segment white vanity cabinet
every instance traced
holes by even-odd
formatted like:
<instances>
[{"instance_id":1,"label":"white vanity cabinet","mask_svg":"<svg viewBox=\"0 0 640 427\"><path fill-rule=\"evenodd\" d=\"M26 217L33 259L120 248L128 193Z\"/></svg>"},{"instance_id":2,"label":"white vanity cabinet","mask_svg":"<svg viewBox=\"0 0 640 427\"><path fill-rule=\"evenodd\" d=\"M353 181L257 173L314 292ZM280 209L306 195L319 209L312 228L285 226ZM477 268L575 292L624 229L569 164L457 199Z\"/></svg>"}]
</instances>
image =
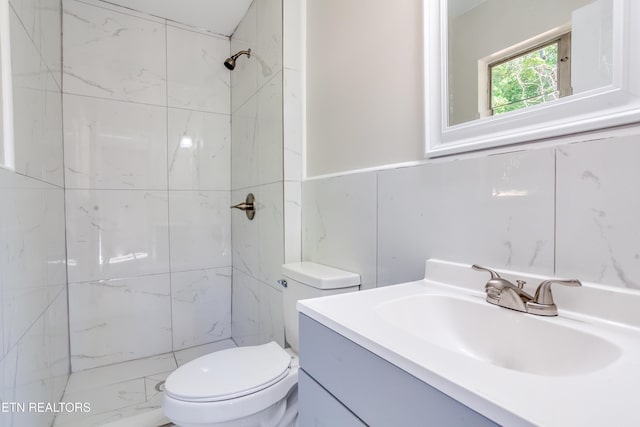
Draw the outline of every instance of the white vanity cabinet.
<instances>
[{"instance_id":1,"label":"white vanity cabinet","mask_svg":"<svg viewBox=\"0 0 640 427\"><path fill-rule=\"evenodd\" d=\"M318 426L408 426L472 426L477 427L498 425L485 417L327 327L300 313L300 342L299 427Z\"/></svg>"}]
</instances>

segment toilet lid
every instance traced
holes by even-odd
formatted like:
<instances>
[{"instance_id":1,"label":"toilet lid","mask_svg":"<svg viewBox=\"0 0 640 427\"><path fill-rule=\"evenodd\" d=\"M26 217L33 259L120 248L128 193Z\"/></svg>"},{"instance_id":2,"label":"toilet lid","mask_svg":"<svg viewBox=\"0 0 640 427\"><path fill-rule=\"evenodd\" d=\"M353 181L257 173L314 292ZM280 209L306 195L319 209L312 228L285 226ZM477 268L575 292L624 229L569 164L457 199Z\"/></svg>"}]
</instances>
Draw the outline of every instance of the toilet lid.
<instances>
[{"instance_id":1,"label":"toilet lid","mask_svg":"<svg viewBox=\"0 0 640 427\"><path fill-rule=\"evenodd\" d=\"M231 399L251 394L266 388L279 381L287 375L292 357L274 342L258 346L242 347L223 350L204 356L187 363L172 373L167 379L165 385L165 392L175 399L189 401L218 401Z\"/></svg>"}]
</instances>

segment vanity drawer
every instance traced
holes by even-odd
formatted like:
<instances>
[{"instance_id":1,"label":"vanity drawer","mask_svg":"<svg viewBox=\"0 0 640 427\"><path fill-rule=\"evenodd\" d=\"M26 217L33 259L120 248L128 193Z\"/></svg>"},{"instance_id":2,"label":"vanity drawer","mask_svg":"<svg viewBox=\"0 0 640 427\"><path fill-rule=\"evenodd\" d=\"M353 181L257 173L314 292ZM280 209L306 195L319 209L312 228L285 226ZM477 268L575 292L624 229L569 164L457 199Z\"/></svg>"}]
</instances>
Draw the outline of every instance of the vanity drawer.
<instances>
[{"instance_id":1,"label":"vanity drawer","mask_svg":"<svg viewBox=\"0 0 640 427\"><path fill-rule=\"evenodd\" d=\"M303 314L300 314L300 365L305 372L365 423L370 426L424 426L428 425L441 426L497 426L492 421L416 378L399 368ZM305 402L306 396L300 394L301 407L300 416L304 419L303 412L309 403Z\"/></svg>"},{"instance_id":2,"label":"vanity drawer","mask_svg":"<svg viewBox=\"0 0 640 427\"><path fill-rule=\"evenodd\" d=\"M300 427L312 426L319 427L367 427L365 424L321 386L301 369L299 373L298 387L299 393L299 413L298 422Z\"/></svg>"}]
</instances>

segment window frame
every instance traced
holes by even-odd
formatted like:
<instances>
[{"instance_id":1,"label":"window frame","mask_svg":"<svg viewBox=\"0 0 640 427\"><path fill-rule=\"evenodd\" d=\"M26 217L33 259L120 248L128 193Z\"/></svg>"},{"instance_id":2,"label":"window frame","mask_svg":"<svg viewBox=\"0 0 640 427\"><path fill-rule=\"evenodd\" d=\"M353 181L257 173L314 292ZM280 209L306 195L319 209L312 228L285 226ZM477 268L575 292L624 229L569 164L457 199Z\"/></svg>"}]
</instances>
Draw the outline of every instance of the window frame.
<instances>
[{"instance_id":1,"label":"window frame","mask_svg":"<svg viewBox=\"0 0 640 427\"><path fill-rule=\"evenodd\" d=\"M492 104L493 82L493 68L534 52L543 48L557 44L557 61L556 65L557 75L557 89L559 98L572 94L571 81L571 32L569 31L558 36L546 39L542 42L530 43L513 50L509 49L507 54L487 63L485 70L487 74L487 79L486 102L485 106L489 114L487 115L496 115Z\"/></svg>"}]
</instances>

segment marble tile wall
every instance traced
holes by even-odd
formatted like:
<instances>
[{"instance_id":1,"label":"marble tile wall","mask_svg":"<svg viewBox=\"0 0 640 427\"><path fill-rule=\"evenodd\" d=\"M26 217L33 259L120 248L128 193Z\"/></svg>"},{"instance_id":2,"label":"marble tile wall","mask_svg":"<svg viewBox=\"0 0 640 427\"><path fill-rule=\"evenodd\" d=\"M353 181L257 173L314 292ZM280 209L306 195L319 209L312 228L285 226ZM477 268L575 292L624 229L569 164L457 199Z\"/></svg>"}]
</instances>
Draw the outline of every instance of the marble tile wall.
<instances>
[{"instance_id":1,"label":"marble tile wall","mask_svg":"<svg viewBox=\"0 0 640 427\"><path fill-rule=\"evenodd\" d=\"M229 210L231 183L230 73L222 65L230 50L229 39L101 2L64 0L63 30L64 133L70 316L71 359L73 372L230 338L231 332L231 219Z\"/></svg>"},{"instance_id":2,"label":"marble tile wall","mask_svg":"<svg viewBox=\"0 0 640 427\"><path fill-rule=\"evenodd\" d=\"M640 156L639 134L494 155L453 160L443 159L416 166L308 180L303 183L303 258L358 272L362 275L364 288L418 280L424 276L424 259L435 258L579 279L615 287L640 290L640 230L637 219L640 215L640 196L633 186L640 178L636 163Z\"/></svg>"},{"instance_id":3,"label":"marble tile wall","mask_svg":"<svg viewBox=\"0 0 640 427\"><path fill-rule=\"evenodd\" d=\"M59 20L60 6L54 2L50 5L53 9L52 13L45 13L45 6L38 2L17 1L11 2L10 25L12 51L14 127L16 172L61 187L63 186L62 149L62 122L60 82L56 78L55 68L60 68L54 59L48 59L53 63L49 64L45 58L52 58L56 53L54 42L46 49L51 49L50 53L43 52L40 37L44 36L43 32L51 31L56 15L54 7L58 6L57 16ZM59 45L56 54L60 55ZM53 39L61 39L59 35Z\"/></svg>"},{"instance_id":4,"label":"marble tile wall","mask_svg":"<svg viewBox=\"0 0 640 427\"><path fill-rule=\"evenodd\" d=\"M301 261L302 251L301 232L301 210L302 200L301 189L303 173L303 160L302 156L304 128L303 119L305 115L304 102L304 88L302 78L304 71L303 41L305 36L303 24L306 20L303 2L295 0L283 0L283 145L284 185L284 206L285 226L284 230L285 262L296 262Z\"/></svg>"},{"instance_id":5,"label":"marble tile wall","mask_svg":"<svg viewBox=\"0 0 640 427\"><path fill-rule=\"evenodd\" d=\"M304 182L302 198L303 237L302 242L302 250L303 256L316 262L361 274L362 289L376 287L376 254L377 200L376 196L377 186L377 177L376 173L343 176L328 179Z\"/></svg>"},{"instance_id":6,"label":"marble tile wall","mask_svg":"<svg viewBox=\"0 0 640 427\"><path fill-rule=\"evenodd\" d=\"M378 194L378 285L385 285L411 280L424 274L423 262L429 257L461 262L471 260L475 263L545 273L553 272L554 220L554 149L546 149L424 165L419 167L380 172Z\"/></svg>"},{"instance_id":7,"label":"marble tile wall","mask_svg":"<svg viewBox=\"0 0 640 427\"><path fill-rule=\"evenodd\" d=\"M556 274L564 276L569 276L629 289L640 290L640 193L635 186L640 180L640 171L636 163L640 157L640 134L616 139L612 138L561 147L556 151L557 173L557 207Z\"/></svg>"},{"instance_id":8,"label":"marble tile wall","mask_svg":"<svg viewBox=\"0 0 640 427\"><path fill-rule=\"evenodd\" d=\"M231 215L232 227L233 253L232 334L237 345L253 345L274 340L284 346L281 293L277 280L281 278L280 267L285 259L285 206L299 206L299 198L285 205L285 165L283 151L284 130L283 121L283 59L282 0L257 0L252 5L231 38L231 52L252 48L252 58L240 57L231 76L232 98L232 147L231 202L236 203L242 202L250 191L256 198L257 209L254 221L248 221L243 212L234 210Z\"/></svg>"},{"instance_id":9,"label":"marble tile wall","mask_svg":"<svg viewBox=\"0 0 640 427\"><path fill-rule=\"evenodd\" d=\"M16 171L0 169L0 293L0 402L56 402L60 400L69 375L69 350L65 238L61 82L61 2L56 0L26 1L11 0L9 7L13 90ZM0 427L51 425L54 413L25 413L13 412L0 415Z\"/></svg>"}]
</instances>

